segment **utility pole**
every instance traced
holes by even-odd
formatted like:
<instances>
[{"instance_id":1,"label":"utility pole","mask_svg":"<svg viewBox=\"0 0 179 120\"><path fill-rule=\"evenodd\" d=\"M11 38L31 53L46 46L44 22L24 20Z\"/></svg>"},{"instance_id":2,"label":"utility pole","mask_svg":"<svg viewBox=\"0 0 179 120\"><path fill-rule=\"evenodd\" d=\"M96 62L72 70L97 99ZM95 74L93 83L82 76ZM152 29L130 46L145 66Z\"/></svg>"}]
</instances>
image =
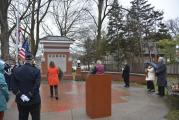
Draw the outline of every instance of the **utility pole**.
<instances>
[{"instance_id":1,"label":"utility pole","mask_svg":"<svg viewBox=\"0 0 179 120\"><path fill-rule=\"evenodd\" d=\"M15 61L16 59L16 65L18 65L18 50L19 36L19 0L17 0L17 5L16 18L16 25L17 23L16 30L16 46L15 44L16 52L16 56L15 54L16 58Z\"/></svg>"}]
</instances>

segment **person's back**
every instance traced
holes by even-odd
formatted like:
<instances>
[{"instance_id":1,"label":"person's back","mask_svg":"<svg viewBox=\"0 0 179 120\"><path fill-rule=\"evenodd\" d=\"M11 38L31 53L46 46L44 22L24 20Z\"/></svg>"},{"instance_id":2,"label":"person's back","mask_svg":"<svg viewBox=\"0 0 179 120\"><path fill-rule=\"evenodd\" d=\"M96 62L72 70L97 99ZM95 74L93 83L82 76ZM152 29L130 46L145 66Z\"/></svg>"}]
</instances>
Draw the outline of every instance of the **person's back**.
<instances>
[{"instance_id":1,"label":"person's back","mask_svg":"<svg viewBox=\"0 0 179 120\"><path fill-rule=\"evenodd\" d=\"M58 69L53 61L50 61L47 74L48 79L48 83L50 87L50 97L53 98L54 94L53 90L54 91L55 89L55 97L57 101L58 99L58 91L59 77L59 69Z\"/></svg>"},{"instance_id":2,"label":"person's back","mask_svg":"<svg viewBox=\"0 0 179 120\"><path fill-rule=\"evenodd\" d=\"M25 64L21 66L14 69L14 73L15 81L17 82L13 83L14 88L13 86L13 92L15 92L15 94L18 90L22 92L22 94L26 94L28 95L33 94L33 96L29 102L24 104L32 104L40 103L39 86L40 88L40 70L28 63L25 63ZM19 98L21 97L16 97L16 102L21 103L19 104L23 104L25 103ZM18 85L18 89L17 87ZM30 92L32 93L29 93Z\"/></svg>"},{"instance_id":3,"label":"person's back","mask_svg":"<svg viewBox=\"0 0 179 120\"><path fill-rule=\"evenodd\" d=\"M13 92L16 96L16 100L17 106L19 113L19 120L27 120L28 118L29 113L31 114L32 118L32 120L40 120L40 108L41 100L39 90L41 77L40 72L40 70L32 65L32 56L31 54L27 54L25 60L25 64L20 66L13 69L12 80L13 81L12 88Z\"/></svg>"},{"instance_id":4,"label":"person's back","mask_svg":"<svg viewBox=\"0 0 179 120\"><path fill-rule=\"evenodd\" d=\"M48 70L48 79L49 85L58 85L59 83L59 76L58 78L59 71L57 67L51 68L53 67L49 67Z\"/></svg>"}]
</instances>

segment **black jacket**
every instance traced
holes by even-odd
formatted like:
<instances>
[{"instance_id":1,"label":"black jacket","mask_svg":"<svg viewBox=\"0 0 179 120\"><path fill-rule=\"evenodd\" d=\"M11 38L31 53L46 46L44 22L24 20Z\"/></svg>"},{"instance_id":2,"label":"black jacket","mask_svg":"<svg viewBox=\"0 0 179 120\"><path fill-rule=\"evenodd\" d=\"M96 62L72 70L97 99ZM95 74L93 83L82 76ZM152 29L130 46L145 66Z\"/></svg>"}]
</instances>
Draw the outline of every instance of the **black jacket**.
<instances>
[{"instance_id":1,"label":"black jacket","mask_svg":"<svg viewBox=\"0 0 179 120\"><path fill-rule=\"evenodd\" d=\"M166 80L167 74L167 69L165 64L161 63L159 63L157 67L156 73L157 77L157 85L160 86L166 86L167 84L167 78Z\"/></svg>"},{"instance_id":2,"label":"black jacket","mask_svg":"<svg viewBox=\"0 0 179 120\"><path fill-rule=\"evenodd\" d=\"M125 65L122 75L123 78L125 79L129 79L130 71L130 66L129 65Z\"/></svg>"},{"instance_id":3,"label":"black jacket","mask_svg":"<svg viewBox=\"0 0 179 120\"><path fill-rule=\"evenodd\" d=\"M41 101L39 91L41 75L40 74L40 70L38 68L34 67L30 64L29 63L25 63L25 64L21 66L14 69L12 75L13 88L13 92L16 96L16 101L18 104L25 105L29 105L41 103ZM30 101L28 102L23 102L20 98L22 94L24 94L30 98Z\"/></svg>"}]
</instances>

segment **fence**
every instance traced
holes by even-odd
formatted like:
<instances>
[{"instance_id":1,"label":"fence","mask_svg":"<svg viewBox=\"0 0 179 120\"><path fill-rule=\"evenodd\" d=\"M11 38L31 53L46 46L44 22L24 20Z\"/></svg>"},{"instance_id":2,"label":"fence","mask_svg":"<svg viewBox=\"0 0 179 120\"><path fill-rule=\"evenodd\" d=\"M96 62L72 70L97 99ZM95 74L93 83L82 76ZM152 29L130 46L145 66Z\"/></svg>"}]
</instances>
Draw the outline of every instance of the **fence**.
<instances>
[{"instance_id":1,"label":"fence","mask_svg":"<svg viewBox=\"0 0 179 120\"><path fill-rule=\"evenodd\" d=\"M144 64L134 63L136 64L128 64L130 65L130 69L131 73L144 73ZM105 64L105 71L114 72L121 72L122 71L122 67L124 66L118 66L115 64Z\"/></svg>"},{"instance_id":2,"label":"fence","mask_svg":"<svg viewBox=\"0 0 179 120\"><path fill-rule=\"evenodd\" d=\"M140 74L144 73L144 64L136 63L132 63L134 64L128 64L130 65L130 69L131 73L142 73ZM176 64L167 64L167 73L173 75L171 74L175 75L179 75L179 63L174 63ZM105 64L105 71L116 72L120 72L121 70L121 68L114 64Z\"/></svg>"},{"instance_id":3,"label":"fence","mask_svg":"<svg viewBox=\"0 0 179 120\"><path fill-rule=\"evenodd\" d=\"M173 74L177 75L178 74L179 76L179 63L174 63L176 64L171 64L167 65L167 73L169 74Z\"/></svg>"}]
</instances>

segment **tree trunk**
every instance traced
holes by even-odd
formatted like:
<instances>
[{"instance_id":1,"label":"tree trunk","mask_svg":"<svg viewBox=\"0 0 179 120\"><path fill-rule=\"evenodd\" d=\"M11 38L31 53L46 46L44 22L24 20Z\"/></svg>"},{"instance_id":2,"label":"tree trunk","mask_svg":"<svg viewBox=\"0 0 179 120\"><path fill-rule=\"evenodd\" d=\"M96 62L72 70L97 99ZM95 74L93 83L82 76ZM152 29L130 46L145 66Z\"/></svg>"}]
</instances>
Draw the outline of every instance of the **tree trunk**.
<instances>
[{"instance_id":1,"label":"tree trunk","mask_svg":"<svg viewBox=\"0 0 179 120\"><path fill-rule=\"evenodd\" d=\"M40 25L39 17L40 15L40 8L41 0L38 0L37 4L38 2L38 4L37 8L38 6L37 10L37 14L36 21L37 21L36 25L37 23L36 28L36 42L34 48L34 57L36 55L38 48L39 43L39 39Z\"/></svg>"},{"instance_id":2,"label":"tree trunk","mask_svg":"<svg viewBox=\"0 0 179 120\"><path fill-rule=\"evenodd\" d=\"M32 7L32 12L31 23L30 36L30 41L31 51L34 56L35 56L35 40L34 36L35 22L35 6L36 0L33 0Z\"/></svg>"},{"instance_id":3,"label":"tree trunk","mask_svg":"<svg viewBox=\"0 0 179 120\"><path fill-rule=\"evenodd\" d=\"M100 56L100 47L101 49L100 45L101 35L102 21L102 12L103 8L104 0L99 0L98 7L98 22L97 35L96 45L97 55L96 57L99 58Z\"/></svg>"},{"instance_id":4,"label":"tree trunk","mask_svg":"<svg viewBox=\"0 0 179 120\"><path fill-rule=\"evenodd\" d=\"M4 22L2 23L4 23L1 27L1 32L2 30L1 34L0 39L1 37L0 41L1 39L1 58L5 60L9 59L9 35L8 31L9 33L8 28L8 24L7 19L4 19Z\"/></svg>"},{"instance_id":5,"label":"tree trunk","mask_svg":"<svg viewBox=\"0 0 179 120\"><path fill-rule=\"evenodd\" d=\"M1 58L5 60L7 60L9 57L9 38L8 23L7 18L8 4L8 0L1 0L0 5L0 26L1 30L0 32L1 32L0 36L1 44Z\"/></svg>"}]
</instances>

